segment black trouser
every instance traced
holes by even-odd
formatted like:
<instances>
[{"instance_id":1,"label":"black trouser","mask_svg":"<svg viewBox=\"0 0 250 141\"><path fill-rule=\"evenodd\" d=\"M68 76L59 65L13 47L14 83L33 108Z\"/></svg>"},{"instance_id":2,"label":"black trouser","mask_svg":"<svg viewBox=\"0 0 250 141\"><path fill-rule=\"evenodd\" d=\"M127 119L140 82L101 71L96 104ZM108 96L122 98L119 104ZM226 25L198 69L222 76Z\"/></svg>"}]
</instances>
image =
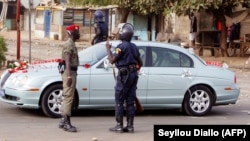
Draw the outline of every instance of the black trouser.
<instances>
[{"instance_id":1,"label":"black trouser","mask_svg":"<svg viewBox=\"0 0 250 141\"><path fill-rule=\"evenodd\" d=\"M120 73L119 74L117 77L117 80L115 88L115 93L116 111L116 116L123 116L124 104L125 100L126 102L127 115L132 116L136 115L135 114L135 105L134 107L135 102L136 92L138 79L138 75L136 71L131 72L129 71L128 70L128 74L124 74Z\"/></svg>"}]
</instances>

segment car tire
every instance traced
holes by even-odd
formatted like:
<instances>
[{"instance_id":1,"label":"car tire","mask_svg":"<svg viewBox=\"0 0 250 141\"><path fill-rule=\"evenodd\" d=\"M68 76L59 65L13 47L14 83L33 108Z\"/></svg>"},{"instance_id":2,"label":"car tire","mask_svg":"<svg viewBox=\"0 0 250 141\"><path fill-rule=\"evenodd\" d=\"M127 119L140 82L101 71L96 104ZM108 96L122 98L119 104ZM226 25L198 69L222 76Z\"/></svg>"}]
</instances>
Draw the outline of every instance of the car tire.
<instances>
[{"instance_id":1,"label":"car tire","mask_svg":"<svg viewBox=\"0 0 250 141\"><path fill-rule=\"evenodd\" d=\"M42 97L41 105L43 113L48 117L57 118L61 116L60 112L62 107L62 105L63 95L62 97L63 89L62 84L56 84L47 88L44 93Z\"/></svg>"},{"instance_id":2,"label":"car tire","mask_svg":"<svg viewBox=\"0 0 250 141\"><path fill-rule=\"evenodd\" d=\"M210 112L213 104L213 96L211 91L206 86L198 85L200 86L196 86L189 89L185 96L183 105L184 111L185 111L187 115L194 116L203 116Z\"/></svg>"}]
</instances>

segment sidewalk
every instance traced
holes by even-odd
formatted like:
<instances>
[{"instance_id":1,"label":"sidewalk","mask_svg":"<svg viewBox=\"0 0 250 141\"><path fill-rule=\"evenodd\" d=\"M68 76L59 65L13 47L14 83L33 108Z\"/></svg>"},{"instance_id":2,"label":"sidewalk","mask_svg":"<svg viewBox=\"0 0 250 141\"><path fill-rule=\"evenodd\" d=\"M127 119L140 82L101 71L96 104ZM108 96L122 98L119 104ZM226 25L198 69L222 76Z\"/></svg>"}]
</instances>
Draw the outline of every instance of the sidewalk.
<instances>
[{"instance_id":1,"label":"sidewalk","mask_svg":"<svg viewBox=\"0 0 250 141\"><path fill-rule=\"evenodd\" d=\"M51 39L47 38L41 38L35 37L35 34L31 30L30 34L29 31L21 31L20 34L20 42L27 42L27 44L30 40L31 38L31 43L33 43L41 45L45 45L52 46L61 47L64 42L65 41ZM4 40L15 41L17 40L17 31L13 30L9 31L2 31L0 32L0 36L2 36L6 39ZM90 43L81 41L77 41L76 44L77 47L85 48L90 46ZM31 37L30 35L31 33Z\"/></svg>"},{"instance_id":2,"label":"sidewalk","mask_svg":"<svg viewBox=\"0 0 250 141\"><path fill-rule=\"evenodd\" d=\"M61 56L61 52L63 45L66 41L57 40L46 38L39 38L35 37L34 33L32 31L30 36L28 31L21 31L20 36L20 60L24 60L32 62L34 61L47 60L53 59L62 57ZM6 55L6 61L7 59L6 65L7 65L9 60L10 61L17 60L18 53L17 50L17 31L0 31L0 36L3 36L6 42L8 49L8 50L5 55ZM76 44L78 51L90 47L90 43L77 41ZM30 41L31 38L31 43Z\"/></svg>"}]
</instances>

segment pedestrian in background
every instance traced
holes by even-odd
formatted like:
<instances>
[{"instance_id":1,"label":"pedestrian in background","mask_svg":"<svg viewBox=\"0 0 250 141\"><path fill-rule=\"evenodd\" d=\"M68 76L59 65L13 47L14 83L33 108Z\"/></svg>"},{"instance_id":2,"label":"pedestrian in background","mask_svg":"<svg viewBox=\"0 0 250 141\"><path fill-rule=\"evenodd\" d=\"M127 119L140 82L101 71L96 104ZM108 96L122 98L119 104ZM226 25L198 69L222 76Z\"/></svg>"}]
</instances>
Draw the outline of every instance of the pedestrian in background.
<instances>
[{"instance_id":1,"label":"pedestrian in background","mask_svg":"<svg viewBox=\"0 0 250 141\"><path fill-rule=\"evenodd\" d=\"M133 26L129 23L125 23L121 28L119 32L118 38L122 41L121 44L118 45L115 50L115 54L113 55L110 50L111 46L107 40L106 46L107 50L108 58L111 64L115 63L117 68L119 69L118 74L116 78L115 93L115 115L117 124L115 127L111 128L110 127L110 131L117 132L134 132L134 125L133 127L135 112L135 103L136 93L138 78L138 71L141 67L142 66L142 62L138 48L134 43L130 43L133 36L134 32ZM125 101L126 103L127 126L123 128L123 121L124 105Z\"/></svg>"},{"instance_id":2,"label":"pedestrian in background","mask_svg":"<svg viewBox=\"0 0 250 141\"><path fill-rule=\"evenodd\" d=\"M61 73L63 84L63 98L62 109L61 114L62 116L59 123L59 128L63 128L66 131L72 132L76 132L77 131L76 127L72 126L71 123L70 116L71 118L71 112L73 100L74 98L76 83L77 70L79 63L78 52L75 43L75 41L79 39L80 38L79 27L74 25L72 25L65 28L67 32L69 37L65 44L64 45L62 51L62 59L64 63L63 64L65 69L61 71Z\"/></svg>"},{"instance_id":3,"label":"pedestrian in background","mask_svg":"<svg viewBox=\"0 0 250 141\"><path fill-rule=\"evenodd\" d=\"M104 15L102 11L100 10L96 10L98 11L95 11L94 15L94 19L95 25L94 23L95 31L95 35L92 40L91 43L92 45L96 44L100 42L107 41L108 37L108 25L104 22L103 17L104 19Z\"/></svg>"},{"instance_id":4,"label":"pedestrian in background","mask_svg":"<svg viewBox=\"0 0 250 141\"><path fill-rule=\"evenodd\" d=\"M189 42L189 47L194 48L195 48L195 40L197 29L197 19L195 15L194 16L194 12L191 12L189 16L190 22L190 27L189 38L190 44Z\"/></svg>"}]
</instances>

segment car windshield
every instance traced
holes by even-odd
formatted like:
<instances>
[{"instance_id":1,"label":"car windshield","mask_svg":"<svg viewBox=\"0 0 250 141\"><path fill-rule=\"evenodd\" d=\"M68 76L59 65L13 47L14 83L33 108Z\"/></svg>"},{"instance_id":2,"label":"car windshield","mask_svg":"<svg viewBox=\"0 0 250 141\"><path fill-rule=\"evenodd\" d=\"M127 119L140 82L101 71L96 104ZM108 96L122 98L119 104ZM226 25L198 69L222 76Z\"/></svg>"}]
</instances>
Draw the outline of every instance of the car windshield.
<instances>
[{"instance_id":1,"label":"car windshield","mask_svg":"<svg viewBox=\"0 0 250 141\"><path fill-rule=\"evenodd\" d=\"M105 48L104 44L96 44L96 45L89 47L83 50L78 53L79 57L80 65L88 64L92 65L99 61L100 60L107 55L106 50L106 46Z\"/></svg>"}]
</instances>

